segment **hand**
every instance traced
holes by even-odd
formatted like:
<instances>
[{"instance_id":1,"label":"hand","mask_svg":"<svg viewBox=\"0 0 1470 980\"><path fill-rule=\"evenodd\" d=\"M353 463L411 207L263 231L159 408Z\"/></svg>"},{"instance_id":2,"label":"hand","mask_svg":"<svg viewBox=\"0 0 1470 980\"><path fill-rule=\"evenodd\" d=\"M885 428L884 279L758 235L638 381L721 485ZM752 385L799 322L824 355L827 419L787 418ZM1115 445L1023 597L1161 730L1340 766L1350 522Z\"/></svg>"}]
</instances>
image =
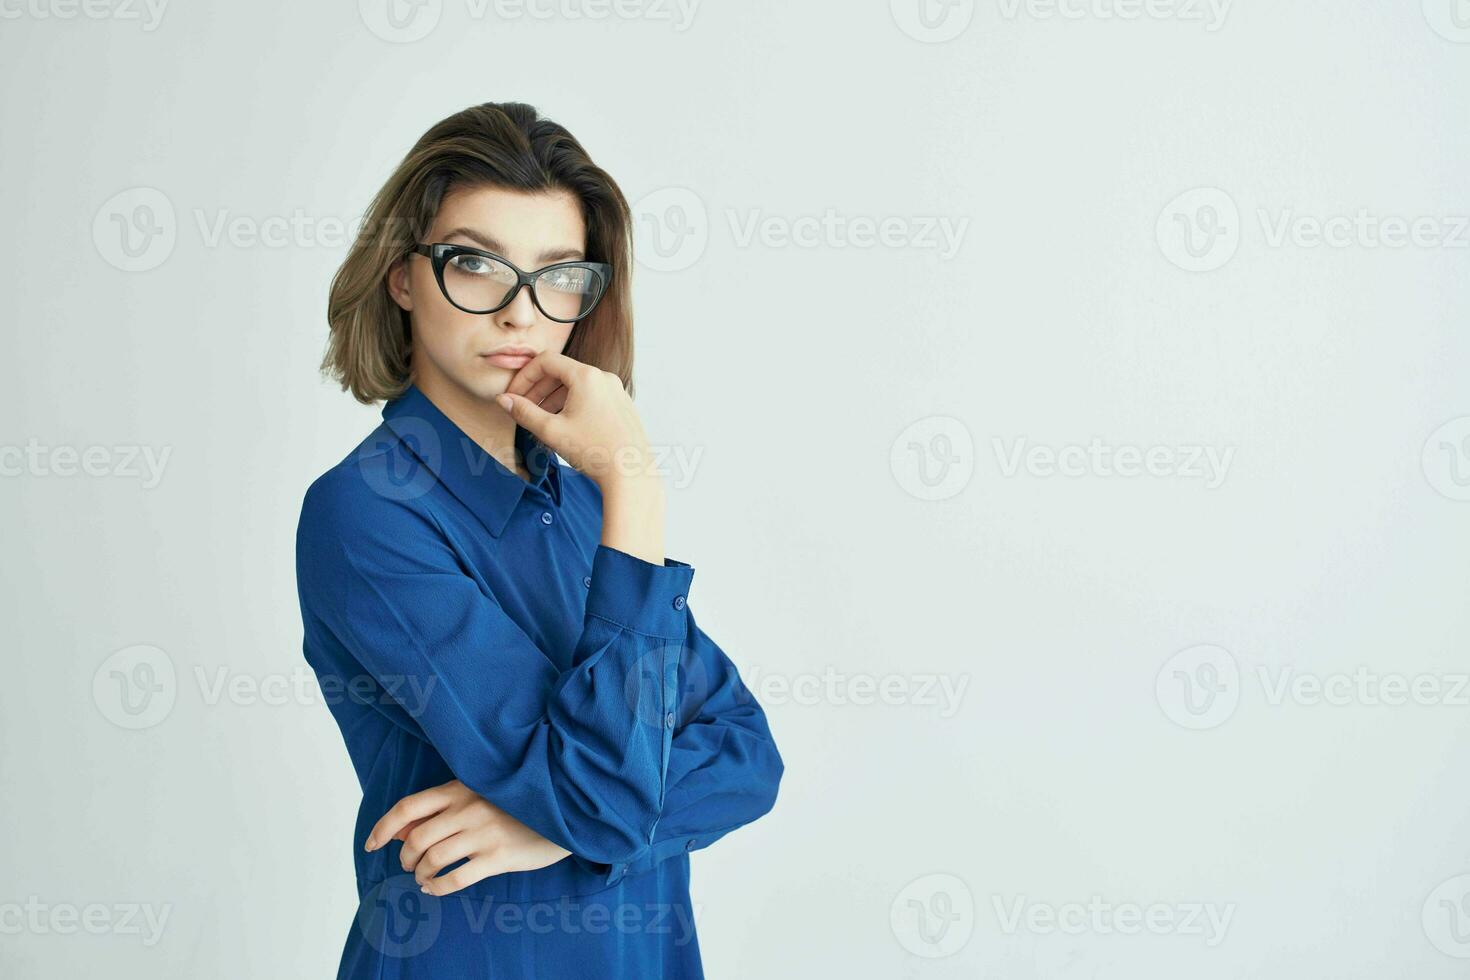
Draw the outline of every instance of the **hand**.
<instances>
[{"instance_id":1,"label":"hand","mask_svg":"<svg viewBox=\"0 0 1470 980\"><path fill-rule=\"evenodd\" d=\"M547 867L572 853L541 836L456 780L402 798L371 828L366 849L372 851L393 839L404 840L400 861L405 872L412 872L424 893L437 896L450 894L485 878L510 871L527 871ZM469 861L445 876L435 877L442 869L466 857Z\"/></svg>"},{"instance_id":2,"label":"hand","mask_svg":"<svg viewBox=\"0 0 1470 980\"><path fill-rule=\"evenodd\" d=\"M617 376L559 353L544 351L516 371L505 393L495 399L522 426L606 491L612 483L656 479L652 456L637 410Z\"/></svg>"}]
</instances>

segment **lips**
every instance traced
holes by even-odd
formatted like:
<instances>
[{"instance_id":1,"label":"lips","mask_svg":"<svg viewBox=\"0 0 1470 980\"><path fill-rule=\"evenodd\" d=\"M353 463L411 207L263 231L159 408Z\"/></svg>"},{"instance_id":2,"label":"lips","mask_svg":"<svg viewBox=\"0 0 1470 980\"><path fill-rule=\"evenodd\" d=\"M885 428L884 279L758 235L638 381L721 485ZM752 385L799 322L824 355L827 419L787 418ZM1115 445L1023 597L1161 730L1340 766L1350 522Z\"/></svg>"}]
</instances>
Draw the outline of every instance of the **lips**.
<instances>
[{"instance_id":1,"label":"lips","mask_svg":"<svg viewBox=\"0 0 1470 980\"><path fill-rule=\"evenodd\" d=\"M530 348L520 347L504 347L480 356L487 362L499 367L515 370L521 368L533 358L536 352Z\"/></svg>"}]
</instances>

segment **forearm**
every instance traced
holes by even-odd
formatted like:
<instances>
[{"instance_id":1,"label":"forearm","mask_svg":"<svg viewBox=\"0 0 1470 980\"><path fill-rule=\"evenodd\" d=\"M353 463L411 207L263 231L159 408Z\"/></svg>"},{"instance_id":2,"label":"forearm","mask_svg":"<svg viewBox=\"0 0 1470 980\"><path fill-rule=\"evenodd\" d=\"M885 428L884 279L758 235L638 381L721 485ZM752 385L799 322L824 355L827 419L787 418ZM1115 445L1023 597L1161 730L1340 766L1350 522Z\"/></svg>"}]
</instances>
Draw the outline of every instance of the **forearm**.
<instances>
[{"instance_id":1,"label":"forearm","mask_svg":"<svg viewBox=\"0 0 1470 980\"><path fill-rule=\"evenodd\" d=\"M664 490L661 478L655 474L621 477L603 486L603 516L601 544L661 566L665 562L664 539Z\"/></svg>"}]
</instances>

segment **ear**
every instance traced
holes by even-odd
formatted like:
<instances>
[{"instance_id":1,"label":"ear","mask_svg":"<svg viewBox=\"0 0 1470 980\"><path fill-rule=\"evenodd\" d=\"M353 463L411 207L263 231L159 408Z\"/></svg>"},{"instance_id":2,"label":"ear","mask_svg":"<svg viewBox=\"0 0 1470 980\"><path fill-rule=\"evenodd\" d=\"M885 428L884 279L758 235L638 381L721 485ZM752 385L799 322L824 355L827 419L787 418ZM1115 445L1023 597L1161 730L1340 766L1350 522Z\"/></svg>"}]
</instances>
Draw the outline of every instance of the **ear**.
<instances>
[{"instance_id":1,"label":"ear","mask_svg":"<svg viewBox=\"0 0 1470 980\"><path fill-rule=\"evenodd\" d=\"M407 257L397 259L390 267L384 279L389 293L393 300L405 311L411 311L413 307L411 290L408 285L408 278Z\"/></svg>"}]
</instances>

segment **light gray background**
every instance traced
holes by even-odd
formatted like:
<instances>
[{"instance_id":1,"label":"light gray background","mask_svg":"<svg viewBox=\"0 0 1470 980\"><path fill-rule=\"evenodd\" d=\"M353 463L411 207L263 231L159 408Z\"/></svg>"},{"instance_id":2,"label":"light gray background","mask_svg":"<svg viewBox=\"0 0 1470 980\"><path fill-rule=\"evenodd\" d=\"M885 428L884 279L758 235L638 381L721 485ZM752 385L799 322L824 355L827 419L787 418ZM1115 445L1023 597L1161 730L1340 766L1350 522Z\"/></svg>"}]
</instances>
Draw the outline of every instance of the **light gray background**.
<instances>
[{"instance_id":1,"label":"light gray background","mask_svg":"<svg viewBox=\"0 0 1470 980\"><path fill-rule=\"evenodd\" d=\"M76 5L57 0L0 3L0 202L7 380L0 402L6 641L0 699L0 972L7 977L330 977L354 908L349 840L357 787L329 711L304 687L292 541L302 490L379 419L318 377L328 280L345 253L343 232L424 128L472 102L526 100L572 129L639 207L638 404L652 439L696 466L669 475L669 552L698 569L691 603L765 704L788 768L775 812L692 859L709 977L1363 978L1464 976L1470 951L1466 549L1470 534L1470 400L1465 313L1470 302L1470 5L1463 0L1149 0L931 4L706 2L687 15L661 3L492 5L434 0L395 36L379 3ZM1116 473L1119 448L1158 449L1152 472ZM1195 446L1229 462L1215 477L1188 462Z\"/></svg>"}]
</instances>

